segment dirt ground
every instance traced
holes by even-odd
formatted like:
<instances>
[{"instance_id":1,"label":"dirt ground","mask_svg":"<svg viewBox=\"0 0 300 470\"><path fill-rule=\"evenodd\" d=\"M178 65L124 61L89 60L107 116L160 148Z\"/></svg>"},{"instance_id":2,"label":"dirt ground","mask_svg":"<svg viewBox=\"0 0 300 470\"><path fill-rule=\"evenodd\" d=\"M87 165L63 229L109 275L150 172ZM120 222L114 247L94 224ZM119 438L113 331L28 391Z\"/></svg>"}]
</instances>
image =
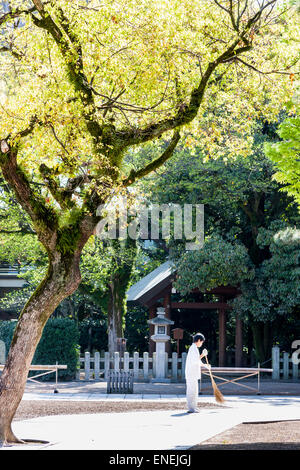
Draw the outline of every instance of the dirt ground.
<instances>
[{"instance_id":1,"label":"dirt ground","mask_svg":"<svg viewBox=\"0 0 300 470\"><path fill-rule=\"evenodd\" d=\"M57 400L47 401L48 400L31 401L23 400L20 404L15 416L13 420L23 420L43 416L69 414L110 413L116 413L136 411L178 410L186 409L185 403L181 402L168 402L164 403L152 402L137 402L121 401L117 402L103 401L96 402L91 401L87 402L81 401L61 401ZM215 408L219 406L211 403L199 403L198 408Z\"/></svg>"},{"instance_id":2,"label":"dirt ground","mask_svg":"<svg viewBox=\"0 0 300 470\"><path fill-rule=\"evenodd\" d=\"M191 448L190 450L296 450L300 451L300 421L283 421L279 422L240 424L222 433Z\"/></svg>"},{"instance_id":3,"label":"dirt ground","mask_svg":"<svg viewBox=\"0 0 300 470\"><path fill-rule=\"evenodd\" d=\"M193 447L189 450L300 450L300 420L298 421L290 421L249 424L241 424ZM152 402L130 402L126 401L118 402L100 402L64 401L54 400L50 401L44 400L38 401L22 401L14 418L15 421L33 418L43 416L69 414L110 413L114 413L138 411L177 410L186 409L185 403L181 402L164 403ZM215 408L221 406L216 404L206 403L199 403L198 408Z\"/></svg>"}]
</instances>

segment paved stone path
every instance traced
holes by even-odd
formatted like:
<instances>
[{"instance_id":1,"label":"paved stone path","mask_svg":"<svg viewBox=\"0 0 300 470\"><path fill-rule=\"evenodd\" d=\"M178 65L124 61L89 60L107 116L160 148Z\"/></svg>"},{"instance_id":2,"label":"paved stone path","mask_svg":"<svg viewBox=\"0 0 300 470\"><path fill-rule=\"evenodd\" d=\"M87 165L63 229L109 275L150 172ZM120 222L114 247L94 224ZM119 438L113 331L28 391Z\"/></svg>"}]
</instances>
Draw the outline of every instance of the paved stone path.
<instances>
[{"instance_id":1,"label":"paved stone path","mask_svg":"<svg viewBox=\"0 0 300 470\"><path fill-rule=\"evenodd\" d=\"M45 440L47 444L26 445L26 449L65 450L73 449L136 450L164 450L187 449L243 422L258 422L300 419L300 402L299 383L289 384L268 383L270 394L258 395L241 395L224 394L226 408L202 408L198 414L188 414L184 410L150 411L143 411L120 413L103 413L84 415L65 415L41 417L13 423L13 430L20 438ZM78 382L59 384L59 393L53 393L53 384L33 384L28 382L23 400L72 400L115 401L126 400L185 401L185 384L134 384L139 392L131 395L106 395L106 383ZM199 401L207 403L215 403L214 396L210 395L199 395ZM2 450L23 450L24 446L14 445L10 447L3 447ZM295 389L298 393L292 394Z\"/></svg>"}]
</instances>

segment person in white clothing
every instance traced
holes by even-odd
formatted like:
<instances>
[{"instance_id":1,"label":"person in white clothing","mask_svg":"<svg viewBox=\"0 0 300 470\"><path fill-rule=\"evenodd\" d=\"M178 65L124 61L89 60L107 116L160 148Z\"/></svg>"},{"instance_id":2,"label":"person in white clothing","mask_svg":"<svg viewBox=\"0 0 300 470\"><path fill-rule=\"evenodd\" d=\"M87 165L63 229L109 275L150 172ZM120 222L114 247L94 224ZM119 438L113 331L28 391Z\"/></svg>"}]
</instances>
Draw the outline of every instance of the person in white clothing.
<instances>
[{"instance_id":1,"label":"person in white clothing","mask_svg":"<svg viewBox=\"0 0 300 470\"><path fill-rule=\"evenodd\" d=\"M200 378L201 370L201 366L208 368L211 366L202 363L201 358L207 355L207 350L203 350L202 354L200 355L198 348L202 346L205 340L204 334L198 333L193 337L193 343L190 347L187 355L185 368L186 388L186 397L187 401L188 413L200 412L197 408L198 386L198 381Z\"/></svg>"}]
</instances>

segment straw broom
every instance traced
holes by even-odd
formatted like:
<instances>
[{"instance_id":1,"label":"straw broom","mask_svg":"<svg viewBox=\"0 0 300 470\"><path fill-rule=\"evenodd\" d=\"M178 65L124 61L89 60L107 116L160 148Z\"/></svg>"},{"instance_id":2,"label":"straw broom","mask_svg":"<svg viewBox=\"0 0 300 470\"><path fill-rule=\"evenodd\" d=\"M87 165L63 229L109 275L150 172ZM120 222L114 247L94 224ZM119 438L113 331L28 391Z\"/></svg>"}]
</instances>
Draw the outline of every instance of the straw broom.
<instances>
[{"instance_id":1,"label":"straw broom","mask_svg":"<svg viewBox=\"0 0 300 470\"><path fill-rule=\"evenodd\" d=\"M213 378L210 367L209 369L209 372L211 380L213 390L215 398L218 403L223 403L225 402L224 398L222 394L218 388ZM208 360L206 355L205 354L205 358L208 365L209 365Z\"/></svg>"}]
</instances>

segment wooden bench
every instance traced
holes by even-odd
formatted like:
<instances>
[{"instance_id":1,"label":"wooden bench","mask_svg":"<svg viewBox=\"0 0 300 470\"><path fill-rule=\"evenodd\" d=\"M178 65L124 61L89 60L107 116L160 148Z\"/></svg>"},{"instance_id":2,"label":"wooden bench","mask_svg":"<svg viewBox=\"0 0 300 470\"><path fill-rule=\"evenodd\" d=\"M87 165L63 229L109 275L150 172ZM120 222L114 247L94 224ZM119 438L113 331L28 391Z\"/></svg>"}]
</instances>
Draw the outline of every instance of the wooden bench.
<instances>
[{"instance_id":1,"label":"wooden bench","mask_svg":"<svg viewBox=\"0 0 300 470\"><path fill-rule=\"evenodd\" d=\"M212 376L216 379L222 380L219 382L216 381L218 388L228 383L232 383L235 385L256 391L257 394L260 395L260 373L272 373L274 369L266 368L260 368L259 363L257 368L237 367L211 367ZM252 387L248 385L242 384L241 385L240 381L250 377L254 377L257 376L257 388ZM201 372L204 374L209 376L209 371L203 367L201 367ZM239 377L228 379L221 376L224 375L228 375L232 376L236 375ZM203 390L201 380L200 378L200 386L199 393L202 393Z\"/></svg>"},{"instance_id":2,"label":"wooden bench","mask_svg":"<svg viewBox=\"0 0 300 470\"><path fill-rule=\"evenodd\" d=\"M31 365L29 369L29 371L47 371L42 373L34 375L33 377L28 377L27 380L32 382L41 383L36 379L39 377L47 375L53 373L55 373L55 386L54 393L58 393L57 387L58 377L58 370L67 369L67 365L63 365L58 364L54 365ZM5 365L6 364L0 364L0 371L4 369Z\"/></svg>"},{"instance_id":3,"label":"wooden bench","mask_svg":"<svg viewBox=\"0 0 300 470\"><path fill-rule=\"evenodd\" d=\"M129 371L120 370L120 371L109 370L107 374L107 393L110 394L116 393L125 394L133 394L133 373Z\"/></svg>"}]
</instances>

